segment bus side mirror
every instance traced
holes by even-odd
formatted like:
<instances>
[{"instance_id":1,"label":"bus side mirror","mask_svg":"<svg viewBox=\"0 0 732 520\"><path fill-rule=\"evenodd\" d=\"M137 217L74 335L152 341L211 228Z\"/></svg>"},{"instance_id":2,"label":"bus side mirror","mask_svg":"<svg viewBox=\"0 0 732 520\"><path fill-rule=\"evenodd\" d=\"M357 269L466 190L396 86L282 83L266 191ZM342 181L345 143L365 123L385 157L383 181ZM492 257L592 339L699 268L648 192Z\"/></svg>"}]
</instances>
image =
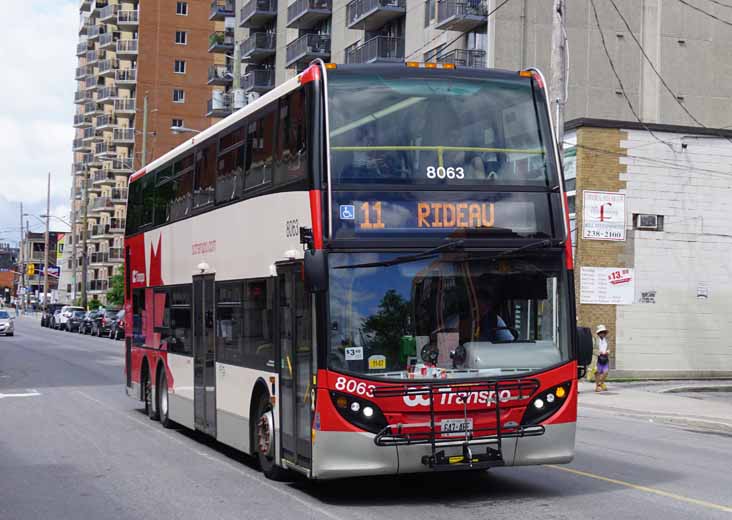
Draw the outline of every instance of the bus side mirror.
<instances>
[{"instance_id":1,"label":"bus side mirror","mask_svg":"<svg viewBox=\"0 0 732 520\"><path fill-rule=\"evenodd\" d=\"M304 275L306 288L309 292L316 293L321 293L328 290L328 271L327 256L325 252L321 250L314 250L310 249L305 251L304 256Z\"/></svg>"},{"instance_id":2,"label":"bus side mirror","mask_svg":"<svg viewBox=\"0 0 732 520\"><path fill-rule=\"evenodd\" d=\"M579 366L586 367L591 364L593 355L593 341L591 329L586 327L577 327L577 362Z\"/></svg>"}]
</instances>

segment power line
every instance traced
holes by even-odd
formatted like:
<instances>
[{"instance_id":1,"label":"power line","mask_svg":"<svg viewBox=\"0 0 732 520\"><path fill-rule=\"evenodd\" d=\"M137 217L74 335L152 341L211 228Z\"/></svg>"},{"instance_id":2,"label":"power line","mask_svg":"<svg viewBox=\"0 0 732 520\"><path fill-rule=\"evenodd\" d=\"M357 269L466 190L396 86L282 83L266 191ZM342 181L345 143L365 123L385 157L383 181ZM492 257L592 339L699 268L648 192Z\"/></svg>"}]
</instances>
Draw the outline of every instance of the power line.
<instances>
[{"instance_id":1,"label":"power line","mask_svg":"<svg viewBox=\"0 0 732 520\"><path fill-rule=\"evenodd\" d=\"M636 36L633 32L625 17L622 14L614 0L609 0L618 15L627 29L633 39L639 48L644 58L648 63L667 91L690 118L701 127L708 128L688 110L688 108L679 100L677 95L672 90L664 78L660 73L646 52L643 46ZM727 140L732 143L729 137L721 136ZM680 1L685 2L685 0L681 0Z\"/></svg>"},{"instance_id":2,"label":"power line","mask_svg":"<svg viewBox=\"0 0 732 520\"><path fill-rule=\"evenodd\" d=\"M404 59L408 61L411 57L430 45L439 38L444 35L444 32L440 32L428 42L417 49ZM487 19L501 8L511 0L504 0L499 4L494 9L487 13L486 18ZM459 35L448 43L444 45L445 49L467 34L467 32L461 32Z\"/></svg>"},{"instance_id":3,"label":"power line","mask_svg":"<svg viewBox=\"0 0 732 520\"><path fill-rule=\"evenodd\" d=\"M652 136L660 142L672 148L670 144L658 137L642 120L636 111L629 97L609 52L599 18L594 0L590 0L597 28L599 32L603 48L611 69L619 85L622 94L625 99L627 104L635 118L644 128Z\"/></svg>"},{"instance_id":4,"label":"power line","mask_svg":"<svg viewBox=\"0 0 732 520\"><path fill-rule=\"evenodd\" d=\"M732 9L732 5L727 4L722 2L718 0L707 0L707 1L720 6L723 7Z\"/></svg>"},{"instance_id":5,"label":"power line","mask_svg":"<svg viewBox=\"0 0 732 520\"><path fill-rule=\"evenodd\" d=\"M699 7L689 3L687 0L677 0L681 3L709 17L727 25L732 26L732 22L721 18ZM724 7L731 7L726 5ZM724 5L720 3L719 5Z\"/></svg>"}]
</instances>

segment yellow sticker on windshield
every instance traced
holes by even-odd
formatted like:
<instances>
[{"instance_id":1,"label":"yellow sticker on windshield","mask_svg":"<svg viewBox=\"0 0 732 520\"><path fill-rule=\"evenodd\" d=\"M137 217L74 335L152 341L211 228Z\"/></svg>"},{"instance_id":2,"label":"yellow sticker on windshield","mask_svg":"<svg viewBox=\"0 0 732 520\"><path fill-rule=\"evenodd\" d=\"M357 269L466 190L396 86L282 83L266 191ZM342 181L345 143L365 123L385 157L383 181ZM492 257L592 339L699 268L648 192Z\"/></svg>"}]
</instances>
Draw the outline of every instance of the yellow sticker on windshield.
<instances>
[{"instance_id":1,"label":"yellow sticker on windshield","mask_svg":"<svg viewBox=\"0 0 732 520\"><path fill-rule=\"evenodd\" d=\"M386 368L386 357L382 355L373 355L368 358L368 365L370 370L382 370Z\"/></svg>"}]
</instances>

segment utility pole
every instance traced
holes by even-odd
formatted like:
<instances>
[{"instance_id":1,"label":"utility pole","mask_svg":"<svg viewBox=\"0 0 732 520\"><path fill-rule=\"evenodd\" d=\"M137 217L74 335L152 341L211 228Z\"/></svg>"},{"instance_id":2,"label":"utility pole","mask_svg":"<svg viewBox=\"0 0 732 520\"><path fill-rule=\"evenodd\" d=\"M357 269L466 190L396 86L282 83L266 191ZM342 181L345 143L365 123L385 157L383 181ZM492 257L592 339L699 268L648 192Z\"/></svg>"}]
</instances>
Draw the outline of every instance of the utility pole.
<instances>
[{"instance_id":1,"label":"utility pole","mask_svg":"<svg viewBox=\"0 0 732 520\"><path fill-rule=\"evenodd\" d=\"M567 99L567 75L568 63L566 21L566 0L553 0L553 20L551 65L552 77L551 75L550 100L551 105L555 110L555 125L558 150L562 160L563 156L564 115Z\"/></svg>"},{"instance_id":2,"label":"utility pole","mask_svg":"<svg viewBox=\"0 0 732 520\"><path fill-rule=\"evenodd\" d=\"M47 182L47 201L46 210L45 235L44 240L45 244L44 251L44 296L42 309L46 312L48 304L48 297L49 285L48 280L49 258L49 231L50 209L50 183L51 175L48 171Z\"/></svg>"},{"instance_id":3,"label":"utility pole","mask_svg":"<svg viewBox=\"0 0 732 520\"><path fill-rule=\"evenodd\" d=\"M71 224L71 232L72 264L72 299L71 303L75 304L76 300L77 284L77 261L76 234L77 236L76 227L76 218L77 220L76 209L72 203Z\"/></svg>"},{"instance_id":4,"label":"utility pole","mask_svg":"<svg viewBox=\"0 0 732 520\"><path fill-rule=\"evenodd\" d=\"M86 310L87 306L87 243L88 231L88 187L89 173L88 168L84 167L84 174L83 191L82 202L83 206L82 219L82 305Z\"/></svg>"},{"instance_id":5,"label":"utility pole","mask_svg":"<svg viewBox=\"0 0 732 520\"><path fill-rule=\"evenodd\" d=\"M147 162L147 139L148 133L147 129L148 125L148 95L146 94L143 99L143 117L142 140L141 161L140 168L144 167Z\"/></svg>"},{"instance_id":6,"label":"utility pole","mask_svg":"<svg viewBox=\"0 0 732 520\"><path fill-rule=\"evenodd\" d=\"M22 308L25 308L24 302L25 302L24 292L25 284L25 274L24 251L24 239L23 234L24 230L23 223L23 205L21 201L20 206L20 242L19 240L20 248L19 247L20 284L17 296L18 298L17 305L19 305L23 302ZM23 294L21 291L23 288Z\"/></svg>"}]
</instances>

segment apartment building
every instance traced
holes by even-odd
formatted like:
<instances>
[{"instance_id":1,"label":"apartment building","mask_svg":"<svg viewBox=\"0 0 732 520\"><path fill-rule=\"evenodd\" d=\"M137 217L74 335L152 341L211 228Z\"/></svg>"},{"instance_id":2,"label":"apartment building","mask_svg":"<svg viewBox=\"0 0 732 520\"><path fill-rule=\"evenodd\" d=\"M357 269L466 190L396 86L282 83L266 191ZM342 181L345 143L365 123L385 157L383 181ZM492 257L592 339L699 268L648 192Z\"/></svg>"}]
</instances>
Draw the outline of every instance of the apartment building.
<instances>
[{"instance_id":1,"label":"apartment building","mask_svg":"<svg viewBox=\"0 0 732 520\"><path fill-rule=\"evenodd\" d=\"M123 233L125 225L128 176L146 163L173 148L188 137L172 127L202 130L213 122L205 114L205 103L209 93L206 77L211 58L208 52L208 40L211 26L209 0L82 0L79 5L80 15L79 42L77 46L78 65L75 76L78 86L74 101L77 107L73 123L77 133L73 142L72 189L73 250L69 245L64 261L66 267L61 285L64 300L68 300L82 289L82 266L86 261L88 298L96 297L103 301L113 272L122 262Z\"/></svg>"}]
</instances>

